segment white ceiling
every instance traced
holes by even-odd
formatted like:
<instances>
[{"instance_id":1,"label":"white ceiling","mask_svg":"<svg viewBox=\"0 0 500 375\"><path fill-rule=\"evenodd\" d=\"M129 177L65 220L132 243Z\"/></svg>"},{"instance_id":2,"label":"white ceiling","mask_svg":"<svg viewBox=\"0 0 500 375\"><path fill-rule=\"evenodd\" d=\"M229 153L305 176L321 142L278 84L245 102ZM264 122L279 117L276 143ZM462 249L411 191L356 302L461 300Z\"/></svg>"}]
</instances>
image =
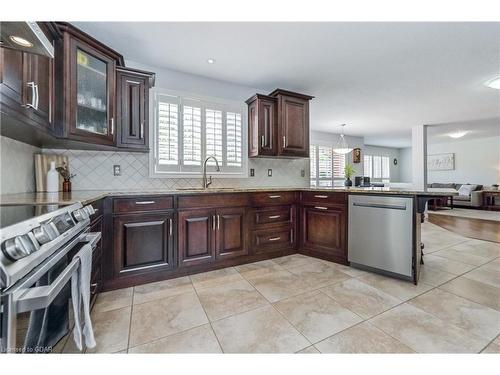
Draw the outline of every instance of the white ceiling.
<instances>
[{"instance_id":1,"label":"white ceiling","mask_svg":"<svg viewBox=\"0 0 500 375\"><path fill-rule=\"evenodd\" d=\"M333 132L339 132L339 124L347 123L346 134L366 137L371 144L402 147L407 143L411 127L420 124L446 123L500 117L500 91L484 87L483 82L500 74L500 23L207 23L77 22L77 26L122 53L126 59L248 86L271 90L277 87L303 92L315 96L311 109L311 129ZM217 62L212 65L205 63L210 56Z\"/></svg>"}]
</instances>

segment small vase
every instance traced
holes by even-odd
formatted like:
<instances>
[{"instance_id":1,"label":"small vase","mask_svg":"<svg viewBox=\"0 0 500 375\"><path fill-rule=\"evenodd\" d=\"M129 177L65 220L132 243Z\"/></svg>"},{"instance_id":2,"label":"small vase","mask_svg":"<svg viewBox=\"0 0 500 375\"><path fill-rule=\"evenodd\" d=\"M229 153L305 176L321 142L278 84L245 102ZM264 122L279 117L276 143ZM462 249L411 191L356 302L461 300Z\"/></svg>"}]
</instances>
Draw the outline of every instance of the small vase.
<instances>
[{"instance_id":1,"label":"small vase","mask_svg":"<svg viewBox=\"0 0 500 375\"><path fill-rule=\"evenodd\" d=\"M63 181L63 192L71 192L71 181L67 180Z\"/></svg>"},{"instance_id":2,"label":"small vase","mask_svg":"<svg viewBox=\"0 0 500 375\"><path fill-rule=\"evenodd\" d=\"M344 182L345 187L352 187L352 180L348 179L347 178Z\"/></svg>"}]
</instances>

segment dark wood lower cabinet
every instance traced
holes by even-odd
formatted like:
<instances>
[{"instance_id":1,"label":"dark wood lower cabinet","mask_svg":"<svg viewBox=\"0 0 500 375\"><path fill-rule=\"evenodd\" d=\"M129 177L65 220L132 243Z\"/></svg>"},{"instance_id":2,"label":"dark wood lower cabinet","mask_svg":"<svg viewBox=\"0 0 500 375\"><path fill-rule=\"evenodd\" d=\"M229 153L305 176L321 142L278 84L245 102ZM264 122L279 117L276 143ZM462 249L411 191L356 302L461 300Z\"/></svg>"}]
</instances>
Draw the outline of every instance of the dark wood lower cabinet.
<instances>
[{"instance_id":1,"label":"dark wood lower cabinet","mask_svg":"<svg viewBox=\"0 0 500 375\"><path fill-rule=\"evenodd\" d=\"M128 197L106 199L103 206L105 228L103 232L103 273L105 290L126 287L277 257L298 252L347 265L347 248L346 227L347 207L345 197L325 197L317 194L297 203L299 196L296 192L272 192L267 193L213 194ZM137 202L148 202L148 206ZM112 252L106 252L107 246Z\"/></svg>"},{"instance_id":2,"label":"dark wood lower cabinet","mask_svg":"<svg viewBox=\"0 0 500 375\"><path fill-rule=\"evenodd\" d=\"M246 244L246 209L243 207L238 207L236 208L225 208L217 210L216 252L216 259L222 259L242 256L248 254L248 250Z\"/></svg>"},{"instance_id":3,"label":"dark wood lower cabinet","mask_svg":"<svg viewBox=\"0 0 500 375\"><path fill-rule=\"evenodd\" d=\"M315 254L321 254L329 259L343 263L347 263L346 236L346 210L344 206L321 206L303 206L301 212L302 241L301 246L303 251Z\"/></svg>"},{"instance_id":4,"label":"dark wood lower cabinet","mask_svg":"<svg viewBox=\"0 0 500 375\"><path fill-rule=\"evenodd\" d=\"M216 224L215 211L211 209L207 210L195 210L179 211L178 216L178 241L179 267L193 266L201 263L210 262L215 258L215 240Z\"/></svg>"},{"instance_id":5,"label":"dark wood lower cabinet","mask_svg":"<svg viewBox=\"0 0 500 375\"><path fill-rule=\"evenodd\" d=\"M114 238L113 255L114 277L121 277L140 274L142 273L169 270L174 267L173 237L173 212L167 213L151 213L131 214L114 217Z\"/></svg>"}]
</instances>

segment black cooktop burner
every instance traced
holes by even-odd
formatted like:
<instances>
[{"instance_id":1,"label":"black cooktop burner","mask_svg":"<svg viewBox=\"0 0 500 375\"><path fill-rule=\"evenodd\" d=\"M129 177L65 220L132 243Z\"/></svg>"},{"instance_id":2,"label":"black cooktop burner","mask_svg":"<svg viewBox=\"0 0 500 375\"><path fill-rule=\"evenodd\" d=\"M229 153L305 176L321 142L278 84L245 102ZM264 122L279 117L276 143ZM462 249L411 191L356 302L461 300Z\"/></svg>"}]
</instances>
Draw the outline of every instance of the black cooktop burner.
<instances>
[{"instance_id":1,"label":"black cooktop burner","mask_svg":"<svg viewBox=\"0 0 500 375\"><path fill-rule=\"evenodd\" d=\"M10 205L0 206L0 229L32 218L38 216L42 215L46 213L54 211L64 206L65 205L52 204L47 205Z\"/></svg>"}]
</instances>

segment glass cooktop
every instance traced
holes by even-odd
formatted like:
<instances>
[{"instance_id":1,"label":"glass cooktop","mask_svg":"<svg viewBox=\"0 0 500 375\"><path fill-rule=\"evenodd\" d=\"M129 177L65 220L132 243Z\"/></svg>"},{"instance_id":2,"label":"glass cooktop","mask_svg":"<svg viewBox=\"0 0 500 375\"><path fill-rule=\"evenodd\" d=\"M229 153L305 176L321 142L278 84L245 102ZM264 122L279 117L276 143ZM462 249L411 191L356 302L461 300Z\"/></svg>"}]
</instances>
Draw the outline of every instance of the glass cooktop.
<instances>
[{"instance_id":1,"label":"glass cooktop","mask_svg":"<svg viewBox=\"0 0 500 375\"><path fill-rule=\"evenodd\" d=\"M49 205L10 205L0 206L0 229L29 219L50 212L54 211L65 206L63 205L51 204Z\"/></svg>"}]
</instances>

